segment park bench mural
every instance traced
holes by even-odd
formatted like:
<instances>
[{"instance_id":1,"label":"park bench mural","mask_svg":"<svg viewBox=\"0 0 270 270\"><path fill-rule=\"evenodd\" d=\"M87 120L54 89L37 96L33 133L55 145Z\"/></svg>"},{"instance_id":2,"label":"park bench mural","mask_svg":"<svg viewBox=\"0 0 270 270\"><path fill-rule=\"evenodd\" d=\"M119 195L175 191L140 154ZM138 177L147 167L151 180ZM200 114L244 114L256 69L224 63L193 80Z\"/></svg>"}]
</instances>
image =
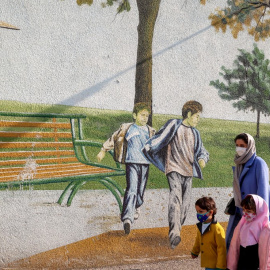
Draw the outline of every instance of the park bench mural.
<instances>
[{"instance_id":1,"label":"park bench mural","mask_svg":"<svg viewBox=\"0 0 270 270\"><path fill-rule=\"evenodd\" d=\"M1 165L0 188L10 188L16 186L22 186L62 182L69 183L61 195L57 202L61 204L67 192L71 191L66 204L70 206L73 198L80 187L88 181L98 181L108 188L116 198L121 211L122 203L120 197L123 193L123 189L110 176L124 175L124 171L116 164L115 168L91 162L86 152L86 147L102 147L100 143L84 140L82 126L82 120L87 116L76 114L71 115L65 114L19 113L10 113L0 112L1 117L7 120L0 120L0 125L3 130L0 133L1 140L0 144L1 150ZM23 120L17 121L18 118Z\"/></svg>"},{"instance_id":2,"label":"park bench mural","mask_svg":"<svg viewBox=\"0 0 270 270\"><path fill-rule=\"evenodd\" d=\"M148 124L158 131L170 118L181 118L181 108L188 100L198 100L204 107L199 128L205 148L209 151L210 159L203 171L204 181L193 178L193 188L227 188L232 186L233 137L238 133L247 132L254 136L259 154L270 165L269 145L270 85L269 16L269 1L206 1L146 0L96 1L90 0L56 1L41 1L37 3L26 1L4 0L0 17L1 49L3 62L1 71L0 148L0 196L3 202L15 208L24 204L20 197L29 199L24 207L35 209L40 203L43 209L50 207L51 211L44 220L59 216L60 223L77 229L76 233L65 229L49 236L48 230L40 230L40 234L51 243L28 243L24 234L18 236L19 244L7 243L15 231L25 229L34 217L23 219L23 213L16 214L7 208L0 217L3 234L0 239L4 243L0 250L0 268L27 257L107 232L120 230L120 235L112 233L113 238L125 237L119 215L122 211L126 179L125 165L113 160L114 153L111 149L103 161L98 161L97 156L104 142L124 123L131 123L133 119L132 109L135 104L146 103L150 109ZM169 190L166 176L151 164L146 191ZM118 256L108 255L108 260L102 266L119 263ZM132 233L123 241L136 241ZM94 267L94 264L85 264L89 257L79 267ZM89 194L96 199L96 204L88 202ZM15 226L13 232L9 231L11 226L5 225L5 220ZM163 253L177 255L177 249ZM150 211L160 213L165 210L157 208ZM40 194L46 194L46 202L42 199ZM83 215L88 215L88 222L82 219ZM19 257L17 250L23 250ZM14 213L11 218L7 211ZM108 195L109 204L104 198ZM104 214L108 208L110 214ZM100 190L102 195L96 195Z\"/></svg>"}]
</instances>

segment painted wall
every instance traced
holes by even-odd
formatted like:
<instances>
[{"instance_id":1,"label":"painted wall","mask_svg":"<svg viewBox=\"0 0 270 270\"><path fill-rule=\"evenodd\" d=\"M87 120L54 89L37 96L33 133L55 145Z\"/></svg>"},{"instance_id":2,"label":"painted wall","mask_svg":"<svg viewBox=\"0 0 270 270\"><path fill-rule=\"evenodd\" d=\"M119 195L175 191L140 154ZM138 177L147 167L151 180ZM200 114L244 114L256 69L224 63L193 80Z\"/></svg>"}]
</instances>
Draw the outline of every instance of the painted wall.
<instances>
[{"instance_id":1,"label":"painted wall","mask_svg":"<svg viewBox=\"0 0 270 270\"><path fill-rule=\"evenodd\" d=\"M132 110L135 90L135 71L137 47L137 35L138 15L135 0L131 1L131 11L116 15L116 6L101 8L102 0L95 1L92 6L78 6L75 0L1 0L0 20L19 27L19 31L0 28L1 55L0 82L1 99L35 103L72 105L93 108ZM204 107L203 117L256 122L256 114L250 113L236 112L230 103L220 99L215 88L209 86L210 81L218 79L221 66L231 67L239 49L253 50L253 38L242 32L237 40L232 38L230 33L218 33L210 26L209 15L216 7L225 5L226 0L213 0L205 6L200 5L199 1L175 0L162 0L154 34L153 53L153 99L154 113L181 114L182 105L188 100L195 99L202 103ZM93 191L83 191L74 205L69 208L60 207L51 202L58 199L61 191L35 191L3 191L0 198L0 268L9 262L65 245L111 230L122 230L122 225L119 221L119 215L114 198L106 193L97 194ZM155 195L156 202L151 199L152 189L149 193L143 219L135 226L139 228L167 227L167 189ZM231 188L223 189L225 196L221 196L220 188L214 190L193 194L193 198L207 194L223 200L219 202L218 208L223 208L232 192ZM270 58L269 41L258 43L259 48L264 50L266 57ZM197 220L192 213L187 224L194 224ZM152 212L158 203L163 212ZM269 118L262 117L261 122L269 123ZM228 218L223 216L219 219L226 222ZM30 208L25 210L25 204Z\"/></svg>"},{"instance_id":2,"label":"painted wall","mask_svg":"<svg viewBox=\"0 0 270 270\"><path fill-rule=\"evenodd\" d=\"M91 7L86 5L79 7L74 0L39 0L35 1L19 0L3 0L1 4L0 19L19 27L21 31L13 31L1 28L1 70L0 70L2 99L15 100L27 102L71 105L98 108L132 110L135 87L135 67L136 59L138 15L135 1L131 3L131 12L116 15L116 7L101 8L101 1L95 1ZM237 40L233 39L230 33L218 33L210 26L209 15L218 6L224 7L226 1L211 1L205 7L195 1L163 0L161 4L155 30L153 48L153 96L154 112L159 113L181 114L180 108L187 100L196 99L204 105L205 111L202 117L213 118L221 118L250 121L256 121L256 115L252 113L237 113L228 102L222 101L217 94L217 90L209 86L209 81L218 79L221 65L231 66L238 52L237 48L253 49L253 39L245 33L240 33ZM267 43L259 42L259 48L264 50L266 56L270 57ZM261 122L267 122L267 118L263 118Z\"/></svg>"}]
</instances>

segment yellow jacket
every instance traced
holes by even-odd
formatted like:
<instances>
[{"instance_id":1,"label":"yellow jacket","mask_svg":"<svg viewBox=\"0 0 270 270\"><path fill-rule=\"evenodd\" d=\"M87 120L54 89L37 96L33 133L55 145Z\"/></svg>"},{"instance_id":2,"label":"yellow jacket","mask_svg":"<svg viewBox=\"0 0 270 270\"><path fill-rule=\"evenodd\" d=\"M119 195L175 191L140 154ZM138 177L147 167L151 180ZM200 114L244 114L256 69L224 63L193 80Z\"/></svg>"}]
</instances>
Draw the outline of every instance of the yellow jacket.
<instances>
[{"instance_id":1,"label":"yellow jacket","mask_svg":"<svg viewBox=\"0 0 270 270\"><path fill-rule=\"evenodd\" d=\"M191 253L197 257L201 252L201 267L219 269L226 269L226 252L225 233L223 227L217 222L215 218L214 218L211 224L206 229L203 234L201 233L202 227L202 223L197 223L198 228L195 243Z\"/></svg>"}]
</instances>

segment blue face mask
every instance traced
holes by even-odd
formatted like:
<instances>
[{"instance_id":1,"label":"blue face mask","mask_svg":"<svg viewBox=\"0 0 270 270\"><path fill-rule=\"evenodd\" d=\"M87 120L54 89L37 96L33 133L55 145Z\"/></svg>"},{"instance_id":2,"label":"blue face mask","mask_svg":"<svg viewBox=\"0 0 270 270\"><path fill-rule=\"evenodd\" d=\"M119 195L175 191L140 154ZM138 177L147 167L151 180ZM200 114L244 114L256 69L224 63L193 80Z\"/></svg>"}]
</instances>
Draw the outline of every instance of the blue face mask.
<instances>
[{"instance_id":1,"label":"blue face mask","mask_svg":"<svg viewBox=\"0 0 270 270\"><path fill-rule=\"evenodd\" d=\"M202 223L205 222L208 218L207 213L208 215L209 211L203 214L201 214L197 213L197 217L198 221Z\"/></svg>"}]
</instances>

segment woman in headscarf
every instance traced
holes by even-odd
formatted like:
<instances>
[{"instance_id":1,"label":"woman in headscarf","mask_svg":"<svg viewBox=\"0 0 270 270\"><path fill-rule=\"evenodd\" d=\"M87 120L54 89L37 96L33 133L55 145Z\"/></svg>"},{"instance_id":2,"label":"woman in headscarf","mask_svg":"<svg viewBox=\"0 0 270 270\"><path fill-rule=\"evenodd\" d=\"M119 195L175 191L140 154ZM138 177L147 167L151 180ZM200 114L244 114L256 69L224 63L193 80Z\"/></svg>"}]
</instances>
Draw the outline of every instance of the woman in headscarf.
<instances>
[{"instance_id":1,"label":"woman in headscarf","mask_svg":"<svg viewBox=\"0 0 270 270\"><path fill-rule=\"evenodd\" d=\"M235 214L230 216L228 225L226 233L226 241L227 251L229 248L230 242L235 228L241 219L242 215L241 201L245 198L247 194L253 194L258 195L265 200L269 208L269 170L267 165L265 161L261 158L256 155L256 150L254 138L250 134L246 133L241 133L234 139L236 147L236 154L234 159L235 165L233 173L234 178L233 181L233 188L235 204L236 207Z\"/></svg>"}]
</instances>

